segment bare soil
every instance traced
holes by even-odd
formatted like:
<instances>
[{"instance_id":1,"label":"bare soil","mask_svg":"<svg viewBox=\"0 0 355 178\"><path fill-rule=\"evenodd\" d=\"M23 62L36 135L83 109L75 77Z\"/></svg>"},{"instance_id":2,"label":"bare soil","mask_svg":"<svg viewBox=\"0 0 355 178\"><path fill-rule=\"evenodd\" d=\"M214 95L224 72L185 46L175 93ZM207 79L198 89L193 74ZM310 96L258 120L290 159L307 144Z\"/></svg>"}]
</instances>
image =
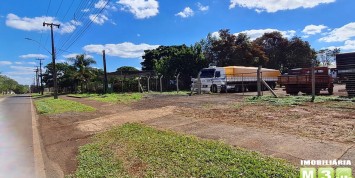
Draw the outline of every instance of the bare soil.
<instances>
[{"instance_id":1,"label":"bare soil","mask_svg":"<svg viewBox=\"0 0 355 178\"><path fill-rule=\"evenodd\" d=\"M264 104L255 104L245 103L244 96L255 96L255 93L228 93L226 94L211 94L188 96L148 95L141 101L129 104L111 104L80 98L74 98L63 96L61 98L72 100L97 108L97 111L88 113L69 113L50 115L40 115L39 120L40 128L39 128L43 141L44 148L49 158L60 166L65 175L73 173L76 169L77 164L76 157L79 147L89 142L92 135L110 128L110 127L128 122L140 122L150 125L154 122L155 127L163 129L169 129L174 126L188 124L194 122L198 122L196 126L209 123L224 124L230 126L236 126L248 129L259 129L266 130L271 133L288 134L295 135L301 137L326 141L334 141L343 144L355 144L355 104L345 105L337 104L337 102L313 103L306 103L302 105L294 106L275 106ZM346 93L339 91L344 86L336 86L335 90L335 95L346 95ZM219 139L218 137L206 133L204 138ZM285 95L281 88L276 91L280 95ZM259 145L255 143L255 148Z\"/></svg>"}]
</instances>

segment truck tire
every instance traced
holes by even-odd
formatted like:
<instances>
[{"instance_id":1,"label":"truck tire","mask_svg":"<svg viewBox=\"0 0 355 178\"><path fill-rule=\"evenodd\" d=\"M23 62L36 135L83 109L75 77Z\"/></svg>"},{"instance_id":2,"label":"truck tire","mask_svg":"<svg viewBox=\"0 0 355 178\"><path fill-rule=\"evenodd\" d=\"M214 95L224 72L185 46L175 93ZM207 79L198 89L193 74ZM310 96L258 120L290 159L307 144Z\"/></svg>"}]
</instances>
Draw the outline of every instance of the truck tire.
<instances>
[{"instance_id":1,"label":"truck tire","mask_svg":"<svg viewBox=\"0 0 355 178\"><path fill-rule=\"evenodd\" d=\"M333 88L328 88L328 92L330 96L331 95L333 94Z\"/></svg>"},{"instance_id":2,"label":"truck tire","mask_svg":"<svg viewBox=\"0 0 355 178\"><path fill-rule=\"evenodd\" d=\"M217 93L217 86L216 85L212 85L211 88L211 92L213 93Z\"/></svg>"}]
</instances>

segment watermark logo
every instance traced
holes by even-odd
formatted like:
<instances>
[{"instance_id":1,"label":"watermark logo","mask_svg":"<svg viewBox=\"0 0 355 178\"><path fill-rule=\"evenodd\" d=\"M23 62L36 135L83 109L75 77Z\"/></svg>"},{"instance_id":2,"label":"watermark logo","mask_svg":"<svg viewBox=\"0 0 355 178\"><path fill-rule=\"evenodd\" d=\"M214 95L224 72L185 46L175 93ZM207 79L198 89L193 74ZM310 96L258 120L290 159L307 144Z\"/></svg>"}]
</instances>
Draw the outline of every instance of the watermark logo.
<instances>
[{"instance_id":1,"label":"watermark logo","mask_svg":"<svg viewBox=\"0 0 355 178\"><path fill-rule=\"evenodd\" d=\"M301 165L304 166L316 166L319 168L311 167L304 167L300 169L300 178L353 178L352 175L352 169L348 166L351 166L351 161L349 160L301 160ZM334 169L334 168L330 166L336 166L338 167ZM349 167L344 167L347 166Z\"/></svg>"}]
</instances>

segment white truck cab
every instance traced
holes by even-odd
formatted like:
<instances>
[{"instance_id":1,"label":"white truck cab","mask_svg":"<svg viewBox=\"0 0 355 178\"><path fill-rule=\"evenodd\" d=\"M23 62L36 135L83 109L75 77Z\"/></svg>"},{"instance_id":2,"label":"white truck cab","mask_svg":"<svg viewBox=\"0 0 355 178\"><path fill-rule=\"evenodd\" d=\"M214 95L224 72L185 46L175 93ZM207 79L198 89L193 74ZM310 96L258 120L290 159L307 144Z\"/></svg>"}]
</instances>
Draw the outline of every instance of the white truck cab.
<instances>
[{"instance_id":1,"label":"white truck cab","mask_svg":"<svg viewBox=\"0 0 355 178\"><path fill-rule=\"evenodd\" d=\"M225 75L226 77L225 71L223 67L210 66L210 67L202 69L199 74L201 83L201 92L211 92L215 93L219 92L225 88L222 87L224 87L226 83L226 80ZM198 78L192 78L192 84L191 89L194 91L198 91Z\"/></svg>"}]
</instances>

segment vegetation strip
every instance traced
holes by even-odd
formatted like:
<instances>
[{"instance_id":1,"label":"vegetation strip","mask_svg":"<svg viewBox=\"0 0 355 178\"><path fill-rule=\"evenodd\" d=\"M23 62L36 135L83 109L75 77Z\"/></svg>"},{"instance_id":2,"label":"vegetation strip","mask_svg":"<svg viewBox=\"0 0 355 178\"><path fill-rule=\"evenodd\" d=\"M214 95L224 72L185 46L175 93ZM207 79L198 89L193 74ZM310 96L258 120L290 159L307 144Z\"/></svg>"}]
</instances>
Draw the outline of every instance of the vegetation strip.
<instances>
[{"instance_id":1,"label":"vegetation strip","mask_svg":"<svg viewBox=\"0 0 355 178\"><path fill-rule=\"evenodd\" d=\"M200 139L192 136L187 136L167 131L161 131L138 124L126 124L95 136L93 143L82 146L79 150L78 160L79 164L74 177L297 177L298 173L296 168L282 160L264 156L257 153L237 148L237 149L220 142Z\"/></svg>"},{"instance_id":2,"label":"vegetation strip","mask_svg":"<svg viewBox=\"0 0 355 178\"><path fill-rule=\"evenodd\" d=\"M245 100L250 103L268 103L273 105L286 106L296 105L300 105L304 103L311 102L311 96L290 96L275 98L271 96L262 96L260 97L255 96L251 97L246 97L246 99ZM314 102L317 103L321 103L329 101L334 101L351 102L355 100L340 97L332 96L316 96Z\"/></svg>"},{"instance_id":3,"label":"vegetation strip","mask_svg":"<svg viewBox=\"0 0 355 178\"><path fill-rule=\"evenodd\" d=\"M35 101L35 105L37 109L37 111L41 114L55 114L69 112L88 112L95 111L95 108L76 102L62 99L44 98L45 99L40 99Z\"/></svg>"},{"instance_id":4,"label":"vegetation strip","mask_svg":"<svg viewBox=\"0 0 355 178\"><path fill-rule=\"evenodd\" d=\"M71 94L67 96L81 98L85 98L89 99L103 102L116 103L130 103L132 102L141 100L143 96L143 94L139 93L130 93L132 94L126 93L122 94L118 94L112 93L114 94L106 94L102 95L96 94Z\"/></svg>"}]
</instances>

